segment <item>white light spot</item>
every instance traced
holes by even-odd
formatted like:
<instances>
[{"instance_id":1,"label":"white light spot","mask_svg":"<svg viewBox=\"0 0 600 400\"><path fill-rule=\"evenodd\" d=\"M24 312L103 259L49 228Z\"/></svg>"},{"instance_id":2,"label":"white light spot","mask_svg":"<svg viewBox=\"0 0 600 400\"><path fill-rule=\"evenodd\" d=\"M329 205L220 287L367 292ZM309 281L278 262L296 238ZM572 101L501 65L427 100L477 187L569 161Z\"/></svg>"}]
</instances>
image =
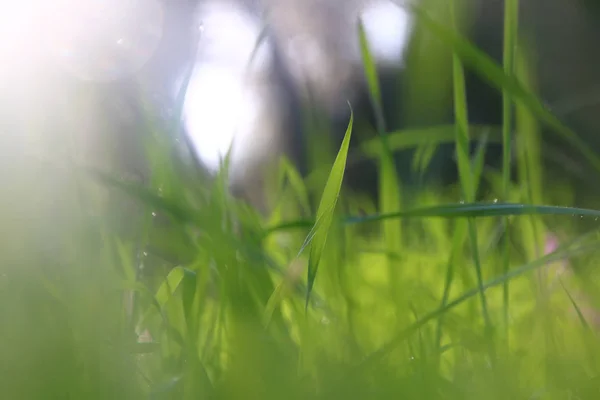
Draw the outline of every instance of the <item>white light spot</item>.
<instances>
[{"instance_id":1,"label":"white light spot","mask_svg":"<svg viewBox=\"0 0 600 400\"><path fill-rule=\"evenodd\" d=\"M200 54L198 59L208 62L221 64L229 68L235 68L241 72L246 68L256 47L262 28L258 20L246 14L227 4L213 2L204 4L199 11L202 18L200 29L202 33L199 50ZM259 69L264 68L270 60L268 41L264 41L256 51L252 65Z\"/></svg>"},{"instance_id":2,"label":"white light spot","mask_svg":"<svg viewBox=\"0 0 600 400\"><path fill-rule=\"evenodd\" d=\"M397 62L402 60L403 53L409 41L412 30L412 21L409 15L405 10L389 1L376 1L365 8L361 14L362 21L365 29L365 33L375 59L380 62Z\"/></svg>"},{"instance_id":3,"label":"white light spot","mask_svg":"<svg viewBox=\"0 0 600 400\"><path fill-rule=\"evenodd\" d=\"M269 41L262 42L257 50L255 48L262 29L258 21L228 4L211 2L204 4L200 10L202 35L199 45L198 63L188 85L184 105L184 122L193 147L200 160L212 171L218 170L224 157L231 148L232 154L232 168L242 160L251 157L247 153L255 152L260 139L256 136L266 100L256 87L270 62Z\"/></svg>"},{"instance_id":4,"label":"white light spot","mask_svg":"<svg viewBox=\"0 0 600 400\"><path fill-rule=\"evenodd\" d=\"M232 145L236 134L248 135L254 127L256 117L258 113L257 105L260 100L249 90L245 87L242 76L224 68L208 65L203 65L198 67L189 84L184 107L184 115L186 127L195 151L208 168L214 171L218 169L222 160Z\"/></svg>"}]
</instances>

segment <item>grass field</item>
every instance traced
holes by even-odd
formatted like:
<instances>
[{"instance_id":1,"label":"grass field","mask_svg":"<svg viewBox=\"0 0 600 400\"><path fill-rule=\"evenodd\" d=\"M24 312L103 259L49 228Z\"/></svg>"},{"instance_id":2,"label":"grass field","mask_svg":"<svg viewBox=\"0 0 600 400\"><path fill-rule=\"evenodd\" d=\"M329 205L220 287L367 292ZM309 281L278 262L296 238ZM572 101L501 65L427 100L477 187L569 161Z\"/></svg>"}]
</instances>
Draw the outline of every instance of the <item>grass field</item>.
<instances>
[{"instance_id":1,"label":"grass field","mask_svg":"<svg viewBox=\"0 0 600 400\"><path fill-rule=\"evenodd\" d=\"M429 137L408 132L389 133L379 125L380 138L362 147L379 165L379 205L348 193L341 185L353 131L352 119L336 157L323 172L304 181L290 163L283 160L270 188L270 211L265 216L231 197L227 190L227 161L217 179L206 180L174 155L173 142L155 131L148 131L147 144L151 183L144 187L100 172L16 162L4 192L0 286L0 397L7 399L200 399L366 398L513 399L592 399L600 396L600 302L596 264L600 259L600 233L597 222L600 210L572 208L575 188L566 177L546 176L540 127L556 132L596 169L598 157L581 147L574 134L542 107L530 88L524 54L514 50L518 35L515 20L517 0L506 1L505 66L494 65L457 36L423 14L420 23L454 52L450 79L457 123L448 133ZM496 141L504 144L504 166L496 172L483 168L482 145L473 157L468 150L469 142L486 143L468 124L462 65L468 64L489 78L504 93L504 119ZM442 189L425 186L413 194L398 183L391 155L397 148L430 146L432 142L455 141L460 182ZM375 109L379 108L379 92L365 41L362 51ZM515 159L516 179L510 179L509 160ZM99 196L102 187L111 187L110 198ZM490 188L483 194L477 189L483 182Z\"/></svg>"}]
</instances>

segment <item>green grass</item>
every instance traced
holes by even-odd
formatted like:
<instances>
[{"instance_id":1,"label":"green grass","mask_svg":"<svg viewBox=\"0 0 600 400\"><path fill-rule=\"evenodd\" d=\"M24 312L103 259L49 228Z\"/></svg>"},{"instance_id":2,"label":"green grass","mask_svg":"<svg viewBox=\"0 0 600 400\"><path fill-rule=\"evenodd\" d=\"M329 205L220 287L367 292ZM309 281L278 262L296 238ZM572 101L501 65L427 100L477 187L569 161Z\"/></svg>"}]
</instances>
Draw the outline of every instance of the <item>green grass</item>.
<instances>
[{"instance_id":1,"label":"green grass","mask_svg":"<svg viewBox=\"0 0 600 400\"><path fill-rule=\"evenodd\" d=\"M26 161L15 164L2 196L0 295L0 392L5 399L89 399L305 398L592 399L599 395L600 345L597 336L599 307L597 266L600 234L596 223L600 210L565 207L565 197L575 188L544 176L539 122L547 124L578 148L578 139L538 104L525 52L505 50L506 65L496 66L423 10L415 10L423 25L449 47L450 80L457 122L455 127L435 127L427 131L386 132L385 121L378 117L378 137L361 148L381 166L380 205L352 194L341 185L345 165L351 161L352 119L334 162L319 177L317 186L303 180L289 161L283 159L271 190L269 214L263 215L228 195L227 160L216 179L208 179L178 156L173 143L150 126L146 144L151 174L148 185L139 185L99 171ZM456 140L460 183L444 189L427 187L405 199L393 169L391 153L395 150ZM469 64L504 91L504 126L487 129L468 125L462 67ZM487 142L508 144L515 139L516 181L510 181L507 149L501 172L481 168L483 149L471 157L467 148L470 141ZM363 39L362 52L376 114L381 115L379 93L368 47ZM513 1L507 3L506 39L514 43L518 40ZM439 12L453 14L453 28L459 28L460 10L449 7ZM556 236L559 246L548 251L543 247ZM484 181L491 189L483 195L477 190ZM592 168L598 156L586 152Z\"/></svg>"}]
</instances>

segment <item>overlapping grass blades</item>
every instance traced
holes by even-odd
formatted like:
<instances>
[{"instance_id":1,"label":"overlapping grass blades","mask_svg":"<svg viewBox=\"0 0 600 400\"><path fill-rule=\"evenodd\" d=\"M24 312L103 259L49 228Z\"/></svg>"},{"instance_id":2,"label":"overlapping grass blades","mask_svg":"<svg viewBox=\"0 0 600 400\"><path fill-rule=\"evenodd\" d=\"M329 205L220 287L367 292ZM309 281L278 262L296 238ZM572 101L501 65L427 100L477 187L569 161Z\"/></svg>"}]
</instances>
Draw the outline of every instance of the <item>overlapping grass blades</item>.
<instances>
[{"instance_id":1,"label":"overlapping grass blades","mask_svg":"<svg viewBox=\"0 0 600 400\"><path fill-rule=\"evenodd\" d=\"M456 126L390 133L380 120L379 137L362 148L380 164L379 212L354 213L361 201L347 196L342 186L354 121L352 117L323 192L313 193L289 161L282 161L273 213L265 219L228 193L228 156L219 175L201 183L174 168L173 155L158 130L147 137L152 176L148 184L132 183L93 169L87 176L138 201L147 218L134 230L139 236L118 238L101 227L69 231L59 225L48 231L65 239L65 248L57 259L40 246L35 223L4 230L22 241L18 245L8 233L2 239L0 286L0 315L5 323L0 331L0 393L7 398L245 398L448 398L452 399L509 398L596 398L600 368L593 293L599 286L594 266L600 261L598 228L583 234L574 229L581 220L600 219L600 210L553 206L542 190L540 146L534 115L567 135L571 132L556 124L529 90L525 54L515 54L511 68L510 43L516 43L515 1L507 1L505 67L493 65L449 28L416 9L421 21L454 52ZM399 208L401 188L392 163L392 151L437 141L456 142L461 173L460 195L432 191L418 196L408 208ZM461 74L462 64L477 70L504 91L504 126L483 128L483 133L468 124ZM486 143L495 142L508 146L515 126L517 182L508 181L508 151L498 180L481 166ZM377 79L363 32L358 28L375 113L381 113ZM486 337L481 303L484 295L490 321L502 321L505 334ZM476 203L474 194L483 179L490 180L493 193ZM561 238L559 247L545 253L541 246L551 233ZM311 216L310 196L321 197L316 214ZM474 140L481 145L472 158L466 147ZM489 342L497 351L492 370Z\"/></svg>"}]
</instances>

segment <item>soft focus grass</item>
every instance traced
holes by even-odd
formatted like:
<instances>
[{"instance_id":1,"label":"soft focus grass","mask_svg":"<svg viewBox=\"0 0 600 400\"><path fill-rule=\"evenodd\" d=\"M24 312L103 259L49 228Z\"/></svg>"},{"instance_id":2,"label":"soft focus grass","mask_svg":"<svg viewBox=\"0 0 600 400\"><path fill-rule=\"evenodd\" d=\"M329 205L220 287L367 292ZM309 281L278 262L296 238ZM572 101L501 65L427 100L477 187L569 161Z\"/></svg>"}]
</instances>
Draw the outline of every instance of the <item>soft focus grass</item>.
<instances>
[{"instance_id":1,"label":"soft focus grass","mask_svg":"<svg viewBox=\"0 0 600 400\"><path fill-rule=\"evenodd\" d=\"M600 395L600 343L597 337L599 234L596 222L600 212L547 205L571 205L571 187L555 176L544 177L538 121L543 120L577 146L577 140L538 104L528 85L526 55L505 49L506 66L491 65L459 37L447 36L444 26L420 13L430 35L439 35L455 53L450 61L456 126L427 131L386 132L385 121L378 119L379 138L362 146L380 167L379 205L341 189L352 125L336 158L317 179L304 181L288 160L282 160L270 194L270 212L265 216L231 197L227 189L227 159L219 176L209 179L179 157L174 141L150 128L146 140L151 175L147 185L139 185L102 172L17 159L7 174L2 199L0 298L0 392L5 399L61 399L332 398L557 399L569 398L592 399ZM444 190L426 186L406 197L395 176L391 153L399 148L413 148L455 140L461 182ZM480 130L468 125L462 73L464 61L479 70L504 91L504 126ZM510 180L508 149L501 170L483 168L482 157L486 142L515 143L516 179ZM367 42L361 44L374 107L381 107ZM513 2L507 2L506 39L513 42L518 39ZM457 10L447 7L438 14L458 17ZM470 141L481 144L473 156L468 150ZM484 182L489 188L484 194L477 190ZM100 196L102 188L110 188L110 196Z\"/></svg>"}]
</instances>

